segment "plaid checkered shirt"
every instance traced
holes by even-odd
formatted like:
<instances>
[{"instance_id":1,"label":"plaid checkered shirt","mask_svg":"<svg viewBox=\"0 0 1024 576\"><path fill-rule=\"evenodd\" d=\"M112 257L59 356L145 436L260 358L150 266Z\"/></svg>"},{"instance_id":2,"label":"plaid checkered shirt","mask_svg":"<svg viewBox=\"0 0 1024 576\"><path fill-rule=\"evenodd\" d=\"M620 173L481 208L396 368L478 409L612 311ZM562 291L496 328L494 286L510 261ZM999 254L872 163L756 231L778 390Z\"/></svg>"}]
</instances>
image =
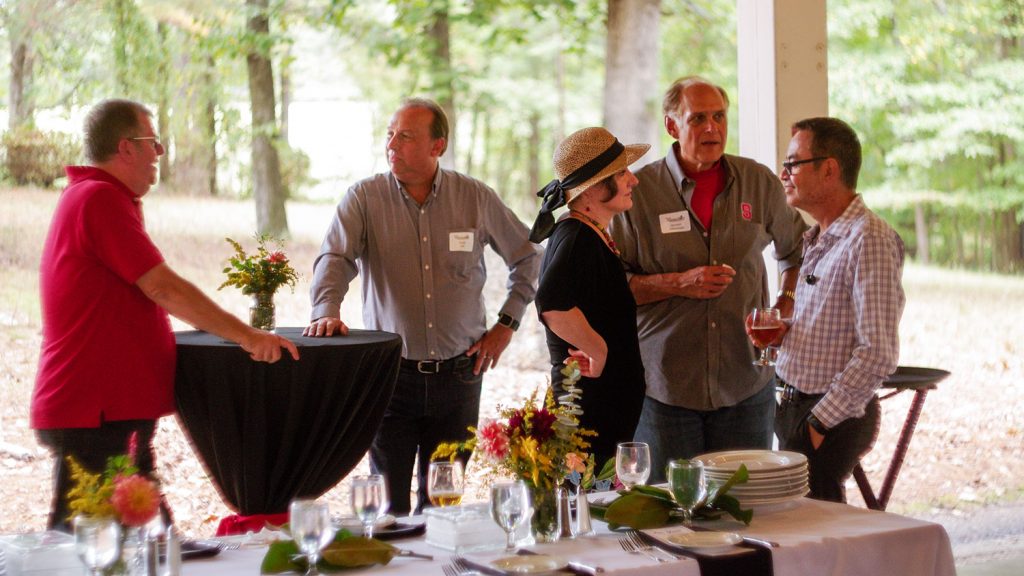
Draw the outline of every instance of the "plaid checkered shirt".
<instances>
[{"instance_id":1,"label":"plaid checkered shirt","mask_svg":"<svg viewBox=\"0 0 1024 576\"><path fill-rule=\"evenodd\" d=\"M804 236L804 258L796 293L793 323L783 339L776 373L788 384L806 394L825 394L811 412L829 429L848 418L862 416L868 403L882 383L897 367L899 352L898 327L905 301L901 280L905 246L897 233L864 205L858 194L839 218L822 233L819 226L813 226Z\"/></svg>"}]
</instances>

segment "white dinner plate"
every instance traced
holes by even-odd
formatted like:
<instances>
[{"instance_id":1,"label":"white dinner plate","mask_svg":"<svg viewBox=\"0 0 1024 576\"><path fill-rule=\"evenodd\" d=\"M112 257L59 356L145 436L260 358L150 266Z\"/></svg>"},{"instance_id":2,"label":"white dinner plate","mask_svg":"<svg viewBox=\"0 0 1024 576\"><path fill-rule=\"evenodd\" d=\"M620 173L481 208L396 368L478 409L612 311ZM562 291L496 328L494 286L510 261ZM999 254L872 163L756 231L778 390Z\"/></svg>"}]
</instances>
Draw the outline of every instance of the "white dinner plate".
<instances>
[{"instance_id":1,"label":"white dinner plate","mask_svg":"<svg viewBox=\"0 0 1024 576\"><path fill-rule=\"evenodd\" d=\"M750 498L738 497L741 507L747 507L781 503L800 499L810 491L806 488L797 493L784 496L757 498Z\"/></svg>"},{"instance_id":2,"label":"white dinner plate","mask_svg":"<svg viewBox=\"0 0 1024 576\"><path fill-rule=\"evenodd\" d=\"M807 461L806 456L797 452L761 450L735 450L711 453L695 457L694 460L700 461L706 468L716 471L736 471L741 464L745 464L751 475L757 471L779 471L806 465Z\"/></svg>"},{"instance_id":3,"label":"white dinner plate","mask_svg":"<svg viewBox=\"0 0 1024 576\"><path fill-rule=\"evenodd\" d=\"M739 534L728 532L702 531L695 531L693 532L670 534L666 539L673 544L689 549L706 550L706 551L719 549L723 549L731 547L743 541Z\"/></svg>"},{"instance_id":4,"label":"white dinner plate","mask_svg":"<svg viewBox=\"0 0 1024 576\"><path fill-rule=\"evenodd\" d=\"M747 481L739 485L756 485L779 484L799 482L805 480L808 475L808 471L804 468L796 468L796 469L782 473L771 475L749 475ZM733 474L730 473L706 473L706 477L710 480L723 483L729 480Z\"/></svg>"},{"instance_id":5,"label":"white dinner plate","mask_svg":"<svg viewBox=\"0 0 1024 576\"><path fill-rule=\"evenodd\" d=\"M560 557L543 554L526 554L524 555L513 555L495 559L491 563L494 567L507 572L515 574L542 574L562 569L567 566L567 562Z\"/></svg>"},{"instance_id":6,"label":"white dinner plate","mask_svg":"<svg viewBox=\"0 0 1024 576\"><path fill-rule=\"evenodd\" d=\"M357 531L361 533L362 529L362 523L356 516L342 516L335 518L333 523L342 528L352 531ZM374 524L374 529L380 529L388 527L396 523L396 517L390 514L385 514L376 520Z\"/></svg>"},{"instance_id":7,"label":"white dinner plate","mask_svg":"<svg viewBox=\"0 0 1024 576\"><path fill-rule=\"evenodd\" d=\"M729 490L729 494L742 502L746 500L772 498L777 498L796 495L801 496L807 493L808 489L807 483L794 488L783 491L757 491L737 492L733 490Z\"/></svg>"}]
</instances>

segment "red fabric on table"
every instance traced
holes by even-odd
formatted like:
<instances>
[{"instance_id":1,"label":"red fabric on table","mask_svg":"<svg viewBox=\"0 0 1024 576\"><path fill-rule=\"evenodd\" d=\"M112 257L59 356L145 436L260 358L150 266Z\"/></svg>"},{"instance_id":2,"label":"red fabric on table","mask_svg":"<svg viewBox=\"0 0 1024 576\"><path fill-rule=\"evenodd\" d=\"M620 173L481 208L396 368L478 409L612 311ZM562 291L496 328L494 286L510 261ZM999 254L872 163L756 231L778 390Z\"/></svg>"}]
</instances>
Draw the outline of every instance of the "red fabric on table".
<instances>
[{"instance_id":1,"label":"red fabric on table","mask_svg":"<svg viewBox=\"0 0 1024 576\"><path fill-rule=\"evenodd\" d=\"M275 526L280 526L288 522L289 516L287 512L274 514L260 514L247 516L233 515L222 518L217 529L216 536L222 536L244 534L251 532L259 532L268 524Z\"/></svg>"}]
</instances>

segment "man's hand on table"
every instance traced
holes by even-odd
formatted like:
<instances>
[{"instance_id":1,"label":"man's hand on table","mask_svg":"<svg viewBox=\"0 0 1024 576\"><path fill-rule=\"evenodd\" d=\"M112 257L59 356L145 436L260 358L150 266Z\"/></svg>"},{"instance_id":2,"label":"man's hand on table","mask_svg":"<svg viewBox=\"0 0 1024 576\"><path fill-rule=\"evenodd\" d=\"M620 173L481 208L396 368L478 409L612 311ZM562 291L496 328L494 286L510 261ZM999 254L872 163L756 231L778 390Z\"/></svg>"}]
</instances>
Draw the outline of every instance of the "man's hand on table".
<instances>
[{"instance_id":1,"label":"man's hand on table","mask_svg":"<svg viewBox=\"0 0 1024 576\"><path fill-rule=\"evenodd\" d=\"M281 348L288 350L294 360L299 360L299 353L295 345L288 339L273 333L261 330L253 329L249 336L240 343L241 348L249 353L251 358L256 361L275 363L282 357Z\"/></svg>"},{"instance_id":2,"label":"man's hand on table","mask_svg":"<svg viewBox=\"0 0 1024 576\"><path fill-rule=\"evenodd\" d=\"M514 331L510 328L501 324L496 324L466 351L467 356L477 355L473 373L477 375L497 365L503 352L510 342Z\"/></svg>"},{"instance_id":3,"label":"man's hand on table","mask_svg":"<svg viewBox=\"0 0 1024 576\"><path fill-rule=\"evenodd\" d=\"M341 336L347 335L349 330L345 324L340 318L332 317L321 317L313 322L303 330L302 336L313 337L333 336L336 333Z\"/></svg>"}]
</instances>

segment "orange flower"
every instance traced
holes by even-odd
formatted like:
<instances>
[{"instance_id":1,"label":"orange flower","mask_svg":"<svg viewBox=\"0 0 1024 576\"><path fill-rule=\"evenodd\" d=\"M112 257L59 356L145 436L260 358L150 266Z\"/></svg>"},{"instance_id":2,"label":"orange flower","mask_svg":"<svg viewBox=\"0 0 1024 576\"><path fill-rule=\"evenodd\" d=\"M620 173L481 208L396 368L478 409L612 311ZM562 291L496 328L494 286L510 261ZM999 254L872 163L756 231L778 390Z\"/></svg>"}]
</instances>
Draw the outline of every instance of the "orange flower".
<instances>
[{"instance_id":1,"label":"orange flower","mask_svg":"<svg viewBox=\"0 0 1024 576\"><path fill-rule=\"evenodd\" d=\"M160 495L155 484L149 480L137 474L128 476L122 476L115 479L115 488L110 502L120 518L122 524L126 526L143 526L154 517L159 509Z\"/></svg>"},{"instance_id":2,"label":"orange flower","mask_svg":"<svg viewBox=\"0 0 1024 576\"><path fill-rule=\"evenodd\" d=\"M577 472L583 475L586 471L586 463L585 459L575 452L566 453L565 461L566 459L566 466L570 472Z\"/></svg>"}]
</instances>

